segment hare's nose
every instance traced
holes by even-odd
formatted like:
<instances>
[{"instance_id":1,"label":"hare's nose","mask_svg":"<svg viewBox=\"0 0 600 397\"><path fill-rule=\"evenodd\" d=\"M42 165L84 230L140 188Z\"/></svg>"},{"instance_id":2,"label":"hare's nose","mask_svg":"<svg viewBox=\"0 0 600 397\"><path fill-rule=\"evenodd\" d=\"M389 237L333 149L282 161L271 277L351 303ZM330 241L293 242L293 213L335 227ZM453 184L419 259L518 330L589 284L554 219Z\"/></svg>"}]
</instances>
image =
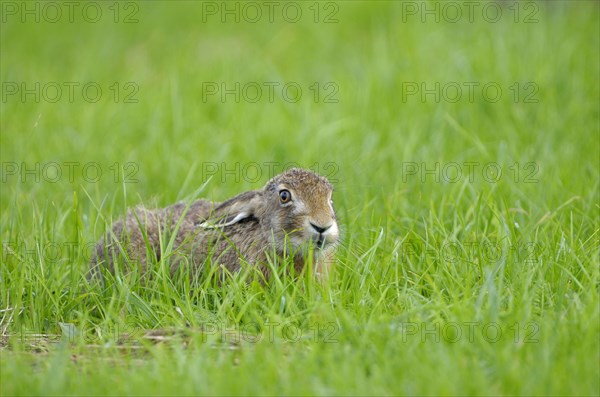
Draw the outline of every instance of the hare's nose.
<instances>
[{"instance_id":1,"label":"hare's nose","mask_svg":"<svg viewBox=\"0 0 600 397\"><path fill-rule=\"evenodd\" d=\"M321 234L327 231L331 226L331 225L324 227L322 227L318 226L311 222L310 224L314 230L315 230L320 234Z\"/></svg>"}]
</instances>

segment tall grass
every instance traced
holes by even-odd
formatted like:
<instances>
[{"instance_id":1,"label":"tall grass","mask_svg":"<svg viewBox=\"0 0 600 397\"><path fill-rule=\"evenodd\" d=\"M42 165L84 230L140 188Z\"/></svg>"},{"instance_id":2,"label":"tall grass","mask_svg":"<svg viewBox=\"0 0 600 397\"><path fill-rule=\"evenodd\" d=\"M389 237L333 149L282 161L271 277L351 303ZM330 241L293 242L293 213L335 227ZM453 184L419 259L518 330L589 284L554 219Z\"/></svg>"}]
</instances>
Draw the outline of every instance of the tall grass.
<instances>
[{"instance_id":1,"label":"tall grass","mask_svg":"<svg viewBox=\"0 0 600 397\"><path fill-rule=\"evenodd\" d=\"M74 23L25 20L6 12L0 31L3 96L1 110L2 188L0 192L2 242L0 271L1 391L3 395L176 394L372 394L599 395L599 296L599 27L598 5L593 2L501 3L503 17L495 24L477 14L471 23L465 15L456 23L423 14L421 7L444 7L435 2L315 2L321 14L316 24L313 3L298 3L304 14L297 24L278 18L250 23L205 14L207 2L157 2L138 2L137 23L121 23L134 9L122 2L117 24L110 4L100 3L104 17L95 24L76 16ZM334 200L343 235L330 281L319 285L308 271L291 278L284 262L273 262L276 276L265 285L251 268L218 281L212 277L190 278L187 269L172 277L166 260L151 263L152 278L143 283L138 273L106 273L104 286L86 281L91 246L133 205L163 206L200 196L219 202L245 190L260 188L270 176L293 164L315 169L335 182ZM103 89L98 102L88 102L79 89L92 81ZM296 103L285 99L280 88L289 82L301 86L302 96ZM207 95L207 87L232 89L238 81L248 94ZM60 99L52 103L42 88L50 82L64 88ZM32 89L39 81L41 97L8 93L15 85ZM488 83L503 90L496 102L480 90ZM253 83L263 88L263 96L255 103L248 100ZM72 102L64 82L78 82ZM265 88L272 82L279 84L271 102ZM459 101L450 100L457 85L463 90ZM466 84L478 84L471 101ZM337 23L322 23L333 10Z\"/></svg>"}]
</instances>

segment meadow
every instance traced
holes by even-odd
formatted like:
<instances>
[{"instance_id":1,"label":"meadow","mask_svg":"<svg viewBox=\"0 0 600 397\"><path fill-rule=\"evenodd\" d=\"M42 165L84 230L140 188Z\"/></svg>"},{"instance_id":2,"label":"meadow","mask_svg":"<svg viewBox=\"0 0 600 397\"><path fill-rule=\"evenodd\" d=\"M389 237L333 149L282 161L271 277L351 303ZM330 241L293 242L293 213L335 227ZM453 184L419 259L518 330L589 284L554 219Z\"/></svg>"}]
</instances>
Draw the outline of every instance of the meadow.
<instances>
[{"instance_id":1,"label":"meadow","mask_svg":"<svg viewBox=\"0 0 600 397\"><path fill-rule=\"evenodd\" d=\"M0 31L1 129L0 395L600 395L599 209L600 155L600 14L597 1L452 2L386 1L263 2L142 1L138 2L2 2ZM163 262L153 263L153 282L141 283L134 273L109 276L104 287L85 280L93 244L133 205L156 207L201 197L221 201L246 190L259 189L272 176L296 164L327 176L335 186L334 201L342 234L331 278L322 286L306 271L294 278L280 272L266 285L256 281L251 271L232 275L222 284L208 278L170 277Z\"/></svg>"}]
</instances>

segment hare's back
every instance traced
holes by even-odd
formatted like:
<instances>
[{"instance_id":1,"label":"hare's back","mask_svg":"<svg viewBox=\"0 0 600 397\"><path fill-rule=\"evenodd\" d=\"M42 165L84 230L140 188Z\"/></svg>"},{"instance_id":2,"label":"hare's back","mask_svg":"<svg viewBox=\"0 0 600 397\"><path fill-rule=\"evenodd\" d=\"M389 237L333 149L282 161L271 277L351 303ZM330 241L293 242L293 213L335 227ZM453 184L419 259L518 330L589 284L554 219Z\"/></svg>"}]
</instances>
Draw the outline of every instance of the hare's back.
<instances>
[{"instance_id":1,"label":"hare's back","mask_svg":"<svg viewBox=\"0 0 600 397\"><path fill-rule=\"evenodd\" d=\"M184 223L190 223L194 224L208 218L214 208L219 204L204 200L198 200L194 202L192 202L186 212L187 202L179 202L165 209L165 215L172 218L175 222L180 219L185 212L184 218L186 222Z\"/></svg>"}]
</instances>

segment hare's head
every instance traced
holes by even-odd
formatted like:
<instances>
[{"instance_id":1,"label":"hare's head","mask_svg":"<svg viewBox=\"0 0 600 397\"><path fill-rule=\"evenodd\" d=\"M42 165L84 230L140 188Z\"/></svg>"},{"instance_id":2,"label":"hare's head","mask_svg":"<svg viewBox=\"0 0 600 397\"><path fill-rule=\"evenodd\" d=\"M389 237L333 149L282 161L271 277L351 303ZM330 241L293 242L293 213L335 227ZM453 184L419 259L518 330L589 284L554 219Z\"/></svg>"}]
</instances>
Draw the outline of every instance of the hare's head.
<instances>
[{"instance_id":1,"label":"hare's head","mask_svg":"<svg viewBox=\"0 0 600 397\"><path fill-rule=\"evenodd\" d=\"M332 197L333 186L324 178L310 171L294 168L274 177L264 186L262 190L243 193L225 202L216 208L212 218L217 219L214 223L204 222L204 227L226 227L246 221L253 220L258 223L264 237L271 241L279 248L283 248L287 239L295 249L312 245L319 249L325 249L333 245L338 239L339 231L333 206Z\"/></svg>"},{"instance_id":2,"label":"hare's head","mask_svg":"<svg viewBox=\"0 0 600 397\"><path fill-rule=\"evenodd\" d=\"M292 169L271 179L262 190L264 202L267 208L264 218L268 227L272 231L276 241L281 242L288 236L289 240L295 248L312 243L316 248L324 248L336 242L339 234L332 198L333 187L325 178L321 177L310 171L299 169Z\"/></svg>"}]
</instances>

